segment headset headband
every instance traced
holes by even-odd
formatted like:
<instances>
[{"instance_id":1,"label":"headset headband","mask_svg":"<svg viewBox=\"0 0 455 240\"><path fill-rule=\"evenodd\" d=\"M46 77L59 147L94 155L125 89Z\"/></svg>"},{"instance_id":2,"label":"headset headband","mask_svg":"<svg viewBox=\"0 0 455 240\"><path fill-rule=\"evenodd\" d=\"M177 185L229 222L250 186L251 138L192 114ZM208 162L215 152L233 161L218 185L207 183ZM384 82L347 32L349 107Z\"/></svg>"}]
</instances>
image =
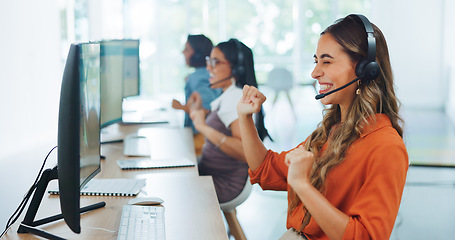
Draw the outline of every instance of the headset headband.
<instances>
[{"instance_id":1,"label":"headset headband","mask_svg":"<svg viewBox=\"0 0 455 240\"><path fill-rule=\"evenodd\" d=\"M237 49L237 63L234 67L233 65L233 75L236 75L234 76L239 77L245 73L244 61L244 57L242 49L242 45L238 39L234 38L232 38L232 39L236 45Z\"/></svg>"},{"instance_id":2,"label":"headset headband","mask_svg":"<svg viewBox=\"0 0 455 240\"><path fill-rule=\"evenodd\" d=\"M374 62L376 57L376 43L374 35L374 31L373 27L371 23L364 15L358 14L352 14L348 16L351 16L360 19L365 29L367 36L368 49L367 52L367 60L370 62Z\"/></svg>"},{"instance_id":3,"label":"headset headband","mask_svg":"<svg viewBox=\"0 0 455 240\"><path fill-rule=\"evenodd\" d=\"M364 26L367 37L367 56L359 61L355 69L356 75L366 83L377 78L380 73L380 68L376 60L376 43L374 35L374 31L373 27L371 23L365 16L358 14L352 14L348 16L358 19L362 24Z\"/></svg>"}]
</instances>

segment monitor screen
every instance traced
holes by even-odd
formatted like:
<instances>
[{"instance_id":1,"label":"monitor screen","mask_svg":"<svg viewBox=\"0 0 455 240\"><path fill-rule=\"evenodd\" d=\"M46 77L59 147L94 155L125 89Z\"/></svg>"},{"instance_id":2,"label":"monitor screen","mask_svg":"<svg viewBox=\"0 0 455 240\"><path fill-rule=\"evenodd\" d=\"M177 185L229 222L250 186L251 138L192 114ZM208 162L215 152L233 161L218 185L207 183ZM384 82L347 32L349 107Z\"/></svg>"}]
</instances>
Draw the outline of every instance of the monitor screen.
<instances>
[{"instance_id":1,"label":"monitor screen","mask_svg":"<svg viewBox=\"0 0 455 240\"><path fill-rule=\"evenodd\" d=\"M124 60L123 53L123 42L119 40L100 41L100 53L101 87L101 126L102 128L114 123L121 121L122 115L123 87L123 64Z\"/></svg>"},{"instance_id":2,"label":"monitor screen","mask_svg":"<svg viewBox=\"0 0 455 240\"><path fill-rule=\"evenodd\" d=\"M121 121L122 117L122 102L124 98L132 96L138 96L140 93L140 88L139 77L140 73L139 58L139 40L123 39L121 40L105 40L100 42L101 92L101 128L103 128L117 122Z\"/></svg>"},{"instance_id":3,"label":"monitor screen","mask_svg":"<svg viewBox=\"0 0 455 240\"><path fill-rule=\"evenodd\" d=\"M123 95L124 97L137 96L140 94L140 62L139 49L140 41L132 39L122 39L123 45L123 61L124 59L123 68L123 80L124 78Z\"/></svg>"},{"instance_id":4,"label":"monitor screen","mask_svg":"<svg viewBox=\"0 0 455 240\"><path fill-rule=\"evenodd\" d=\"M64 72L62 82L59 111L58 138L58 177L60 197L60 203L63 217L68 226L76 233L80 233L80 189L92 178L100 171L100 51L100 46L96 43L71 44Z\"/></svg>"}]
</instances>

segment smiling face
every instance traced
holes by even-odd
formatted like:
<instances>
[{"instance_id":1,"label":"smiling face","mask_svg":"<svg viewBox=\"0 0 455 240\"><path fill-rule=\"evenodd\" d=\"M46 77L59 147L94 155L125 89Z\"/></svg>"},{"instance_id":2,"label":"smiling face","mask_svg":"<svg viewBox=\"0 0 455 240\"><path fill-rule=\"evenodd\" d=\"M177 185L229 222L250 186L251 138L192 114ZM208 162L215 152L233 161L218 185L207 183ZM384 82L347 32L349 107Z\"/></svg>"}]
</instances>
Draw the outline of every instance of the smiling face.
<instances>
[{"instance_id":1,"label":"smiling face","mask_svg":"<svg viewBox=\"0 0 455 240\"><path fill-rule=\"evenodd\" d=\"M320 85L320 89L319 93L325 93L343 86L357 77L355 73L355 69L356 63L353 63L348 54L343 49L341 45L333 38L331 34L327 33L321 36L318 43L316 54L314 55L315 59L315 67L312 73L312 77L317 80ZM356 95L355 92L357 88L357 84L353 84L339 91L329 95L321 99L321 102L326 105L329 104L339 104L343 114L348 109Z\"/></svg>"},{"instance_id":2,"label":"smiling face","mask_svg":"<svg viewBox=\"0 0 455 240\"><path fill-rule=\"evenodd\" d=\"M209 82L213 84L213 82L217 84L212 85L211 88L221 88L225 91L229 86L233 83L229 80L223 81L222 80L230 78L232 75L232 70L230 64L225 57L222 51L218 47L214 47L211 52L209 61L207 63L207 69L210 74ZM218 83L215 82L221 81Z\"/></svg>"}]
</instances>

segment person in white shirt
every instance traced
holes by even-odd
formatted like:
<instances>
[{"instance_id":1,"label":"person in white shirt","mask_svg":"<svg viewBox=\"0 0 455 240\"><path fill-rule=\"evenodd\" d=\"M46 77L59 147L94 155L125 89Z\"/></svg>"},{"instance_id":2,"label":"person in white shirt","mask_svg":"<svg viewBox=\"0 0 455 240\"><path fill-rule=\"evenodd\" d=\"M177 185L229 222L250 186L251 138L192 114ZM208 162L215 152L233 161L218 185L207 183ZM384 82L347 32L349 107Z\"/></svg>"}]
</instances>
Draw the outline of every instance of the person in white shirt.
<instances>
[{"instance_id":1,"label":"person in white shirt","mask_svg":"<svg viewBox=\"0 0 455 240\"><path fill-rule=\"evenodd\" d=\"M196 129L199 133L203 134L206 139L198 165L199 175L211 175L213 179L219 202L221 203L229 201L236 197L242 191L248 176L248 166L245 159L240 135L239 124L236 106L242 95L242 89L244 85L257 86L254 68L253 55L251 49L241 42L236 39L230 39L229 41L220 43L212 49L210 56L206 58L207 64L207 69L210 74L209 82L212 88L218 88L222 89L223 93L211 103L211 111L209 112L202 108L202 99L199 94L195 93L190 98L191 107L190 110L190 116ZM256 116L256 125L259 135L262 140L269 135L264 125L264 115L262 110Z\"/></svg>"}]
</instances>

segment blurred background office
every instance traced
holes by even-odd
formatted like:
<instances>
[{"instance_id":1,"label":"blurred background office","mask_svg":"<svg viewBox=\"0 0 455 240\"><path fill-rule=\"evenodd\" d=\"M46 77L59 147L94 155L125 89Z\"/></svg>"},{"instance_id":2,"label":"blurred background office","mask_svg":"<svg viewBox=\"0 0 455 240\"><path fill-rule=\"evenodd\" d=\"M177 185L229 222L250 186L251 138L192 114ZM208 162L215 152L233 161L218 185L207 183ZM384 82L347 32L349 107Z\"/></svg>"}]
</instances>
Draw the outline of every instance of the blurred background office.
<instances>
[{"instance_id":1,"label":"blurred background office","mask_svg":"<svg viewBox=\"0 0 455 240\"><path fill-rule=\"evenodd\" d=\"M455 27L455 1L446 0L221 0L42 0L0 1L0 70L0 104L1 108L0 127L0 187L2 198L6 197L4 190L9 189L13 203L6 206L6 201L0 198L0 227L4 224L28 186L18 187L18 192L11 188L8 180L17 177L29 178L31 184L45 155L56 142L59 97L62 73L70 43L77 42L127 38L140 40L141 95L162 99L183 98L184 81L179 81L189 73L181 53L188 34L205 34L215 43L234 37L240 39L253 50L258 82L267 86L268 74L274 68L282 67L291 71L295 90L313 82L310 76L313 66L313 55L320 32L336 19L351 13L363 13L382 30L388 42L398 95L404 109L437 113L450 125L455 122L455 52ZM281 143L286 139L283 135L276 137L278 143L269 145L279 150L287 149L306 136L321 117L321 106L314 100L314 88L300 92L291 92L292 102L295 106L294 110L313 120L301 135L295 137L295 141ZM32 150L38 150L43 154L36 156L36 166L21 166L14 158L15 154ZM280 109L269 106L269 114ZM286 130L276 129L271 131L277 134ZM273 99L275 93L271 89L269 99ZM455 157L449 154L454 160L448 164L455 165ZM417 118L422 115L410 115Z\"/></svg>"}]
</instances>

